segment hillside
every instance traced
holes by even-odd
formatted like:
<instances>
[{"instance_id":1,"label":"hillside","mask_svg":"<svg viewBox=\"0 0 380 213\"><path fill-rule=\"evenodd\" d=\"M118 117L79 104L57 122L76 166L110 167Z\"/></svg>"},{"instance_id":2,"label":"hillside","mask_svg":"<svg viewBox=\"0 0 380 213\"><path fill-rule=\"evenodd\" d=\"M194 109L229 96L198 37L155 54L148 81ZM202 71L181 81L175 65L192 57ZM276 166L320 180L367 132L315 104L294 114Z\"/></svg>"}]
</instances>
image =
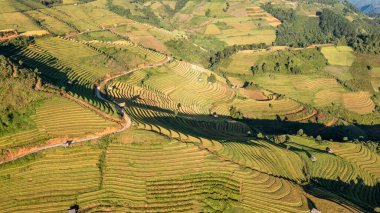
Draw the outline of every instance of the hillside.
<instances>
[{"instance_id":1,"label":"hillside","mask_svg":"<svg viewBox=\"0 0 380 213\"><path fill-rule=\"evenodd\" d=\"M216 1L202 0L157 1L143 0L130 1L120 0L1 0L0 6L0 208L5 212L62 212L70 209L74 212L294 212L380 212L380 43L380 21L356 10L351 4L337 0Z\"/></svg>"}]
</instances>

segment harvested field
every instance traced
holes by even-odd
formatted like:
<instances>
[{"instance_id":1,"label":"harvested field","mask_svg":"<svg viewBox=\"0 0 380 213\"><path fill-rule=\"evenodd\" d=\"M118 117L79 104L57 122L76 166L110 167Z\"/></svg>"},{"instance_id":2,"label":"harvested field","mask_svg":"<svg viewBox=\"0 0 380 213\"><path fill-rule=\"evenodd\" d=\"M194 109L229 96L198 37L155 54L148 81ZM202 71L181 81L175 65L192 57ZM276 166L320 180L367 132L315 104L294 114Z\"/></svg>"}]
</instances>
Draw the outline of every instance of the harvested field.
<instances>
[{"instance_id":1,"label":"harvested field","mask_svg":"<svg viewBox=\"0 0 380 213\"><path fill-rule=\"evenodd\" d=\"M355 92L351 93L345 94L343 96L344 106L347 110L358 113L359 114L367 114L372 113L375 107L375 105L371 99L371 94L367 92Z\"/></svg>"}]
</instances>

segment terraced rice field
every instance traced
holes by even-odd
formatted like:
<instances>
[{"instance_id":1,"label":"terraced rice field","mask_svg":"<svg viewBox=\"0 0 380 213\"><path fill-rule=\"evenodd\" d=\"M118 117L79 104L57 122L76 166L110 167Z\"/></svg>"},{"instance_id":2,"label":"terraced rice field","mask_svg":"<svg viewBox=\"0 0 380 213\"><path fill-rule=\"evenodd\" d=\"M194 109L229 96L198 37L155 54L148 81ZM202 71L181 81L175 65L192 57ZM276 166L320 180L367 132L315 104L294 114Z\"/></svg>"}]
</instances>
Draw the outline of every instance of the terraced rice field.
<instances>
[{"instance_id":1,"label":"terraced rice field","mask_svg":"<svg viewBox=\"0 0 380 213\"><path fill-rule=\"evenodd\" d=\"M172 39L179 38L180 34L173 31L169 31L149 25L139 23L131 20L127 20L124 24L117 27L112 30L120 35L127 36L133 42L141 45L147 48L155 49L161 52L166 53L167 49L164 43Z\"/></svg>"},{"instance_id":2,"label":"terraced rice field","mask_svg":"<svg viewBox=\"0 0 380 213\"><path fill-rule=\"evenodd\" d=\"M269 44L273 44L271 43L275 41L276 36L275 32L276 33L274 29L255 29L248 32L234 31L222 31L224 32L217 36L215 36L219 39L225 42L230 46L234 45L253 44L253 43L258 44L262 43Z\"/></svg>"},{"instance_id":3,"label":"terraced rice field","mask_svg":"<svg viewBox=\"0 0 380 213\"><path fill-rule=\"evenodd\" d=\"M370 209L375 206L379 206L379 202L378 198L380 191L379 181L380 177L380 169L376 166L380 160L379 155L370 150L362 144L347 143L325 142L322 144L318 144L312 140L299 137L293 137L292 144L295 148L304 150L301 152L307 163L307 167L309 168L311 177L323 186L332 191L341 193L343 196L352 200L356 203L362 206L366 206ZM325 151L326 147L329 147L333 150L333 154L330 154ZM310 159L310 154L318 159L313 163Z\"/></svg>"},{"instance_id":4,"label":"terraced rice field","mask_svg":"<svg viewBox=\"0 0 380 213\"><path fill-rule=\"evenodd\" d=\"M81 106L74 102L64 98L60 98L56 97L58 98L53 98L47 101L38 108L34 119L37 125L38 129L44 130L50 135L56 137L61 136L61 137L65 136L74 137L97 132L105 130L106 128L115 127L115 124L111 122L106 120L98 115L94 112Z\"/></svg>"},{"instance_id":5,"label":"terraced rice field","mask_svg":"<svg viewBox=\"0 0 380 213\"><path fill-rule=\"evenodd\" d=\"M0 14L2 14L14 12L21 11L29 9L29 8L21 3L15 0L1 0L0 3Z\"/></svg>"},{"instance_id":6,"label":"terraced rice field","mask_svg":"<svg viewBox=\"0 0 380 213\"><path fill-rule=\"evenodd\" d=\"M315 94L315 98L314 102L316 107L320 107L329 106L333 104L339 104L339 106L342 102L342 94L338 92L325 90L322 90Z\"/></svg>"},{"instance_id":7,"label":"terraced rice field","mask_svg":"<svg viewBox=\"0 0 380 213\"><path fill-rule=\"evenodd\" d=\"M290 99L284 99L276 100L260 101L256 101L251 99L243 100L236 100L228 105L223 105L217 106L218 110L226 112L230 106L236 106L238 110L239 110L243 113L245 117L250 118L275 118L276 115L283 116L290 114L298 113L304 109L303 105Z\"/></svg>"},{"instance_id":8,"label":"terraced rice field","mask_svg":"<svg viewBox=\"0 0 380 213\"><path fill-rule=\"evenodd\" d=\"M327 60L328 60L329 64L333 65L346 66L351 66L356 58L353 54L352 52L353 52L352 48L351 48L347 46L338 46L336 47L333 46L329 47L323 47L321 51Z\"/></svg>"},{"instance_id":9,"label":"terraced rice field","mask_svg":"<svg viewBox=\"0 0 380 213\"><path fill-rule=\"evenodd\" d=\"M265 51L259 51L255 52L249 51L240 51L232 56L228 59L222 62L220 66L221 71L228 72L226 73L233 74L239 74L252 75L251 66L253 66L256 62L260 56L267 54L267 52Z\"/></svg>"},{"instance_id":10,"label":"terraced rice field","mask_svg":"<svg viewBox=\"0 0 380 213\"><path fill-rule=\"evenodd\" d=\"M35 129L27 130L16 133L3 136L0 137L0 149L4 150L8 150L20 148L28 146L30 146L43 143L50 138L46 130L39 129Z\"/></svg>"},{"instance_id":11,"label":"terraced rice field","mask_svg":"<svg viewBox=\"0 0 380 213\"><path fill-rule=\"evenodd\" d=\"M149 62L153 63L163 61L167 57L163 54L148 49L144 47L128 41L122 40L116 40L112 42L91 42L92 45L109 54L113 57L119 62L126 64L130 68L134 68L146 63Z\"/></svg>"},{"instance_id":12,"label":"terraced rice field","mask_svg":"<svg viewBox=\"0 0 380 213\"><path fill-rule=\"evenodd\" d=\"M209 109L211 109L214 103L218 103L227 102L234 98L234 93L226 84L221 77L217 76L218 81L215 83L210 83L206 80L212 73L208 70L195 66L189 64L184 62L175 61L167 66L159 69L159 73L148 79L143 83L148 87L160 91L166 95L170 96L170 98L184 105L191 106L198 106L203 112L208 113ZM172 82L178 82L177 84L173 84ZM182 95L186 93L186 96Z\"/></svg>"},{"instance_id":13,"label":"terraced rice field","mask_svg":"<svg viewBox=\"0 0 380 213\"><path fill-rule=\"evenodd\" d=\"M229 142L223 143L223 149L219 151L219 154L225 158L261 172L295 180L300 181L305 180L305 177L301 170L302 166L302 161L300 157L296 154L283 148L276 146L264 141L251 141L247 143Z\"/></svg>"},{"instance_id":14,"label":"terraced rice field","mask_svg":"<svg viewBox=\"0 0 380 213\"><path fill-rule=\"evenodd\" d=\"M246 10L248 16L251 17L261 19L265 19L270 26L276 27L280 25L281 23L281 21L277 19L270 14L266 12L259 7L258 6L254 6L252 7L247 7Z\"/></svg>"},{"instance_id":15,"label":"terraced rice field","mask_svg":"<svg viewBox=\"0 0 380 213\"><path fill-rule=\"evenodd\" d=\"M177 138L188 141L188 140L200 143L209 143L209 140L202 138L195 138L191 136L207 137L208 136L222 138L220 137L244 136L250 128L239 122L233 121L227 118L216 118L203 111L195 105L187 105L181 104L181 108L178 108L178 102L174 101L168 96L158 91L153 91L136 86L131 86L121 83L116 83L111 86L118 89L108 91L110 96L118 102L126 102L126 106L125 109L139 128L155 131L171 137ZM176 110L178 111L178 116L174 115Z\"/></svg>"},{"instance_id":16,"label":"terraced rice field","mask_svg":"<svg viewBox=\"0 0 380 213\"><path fill-rule=\"evenodd\" d=\"M82 32L88 30L101 29L102 26L108 26L125 22L126 19L113 13L105 8L105 5L102 5L95 1L91 3L86 4L70 5L65 5L59 6L52 8L47 8L40 11L44 13L48 14L75 27L77 29Z\"/></svg>"},{"instance_id":17,"label":"terraced rice field","mask_svg":"<svg viewBox=\"0 0 380 213\"><path fill-rule=\"evenodd\" d=\"M42 76L47 78L52 82L59 86L64 87L73 95L108 113L113 114L115 109L108 103L95 99L93 94L94 88L94 84L102 78L116 70L110 69L119 67L103 54L81 43L54 37L55 38L45 38L37 40L34 44L22 49L12 48L6 50L7 55L17 61L21 60L27 65L33 68L37 68L42 74ZM81 55L79 57L72 57L73 53Z\"/></svg>"},{"instance_id":18,"label":"terraced rice field","mask_svg":"<svg viewBox=\"0 0 380 213\"><path fill-rule=\"evenodd\" d=\"M327 66L325 70L330 74L339 79L342 81L347 81L353 79L353 77L349 70L349 67L341 66Z\"/></svg>"},{"instance_id":19,"label":"terraced rice field","mask_svg":"<svg viewBox=\"0 0 380 213\"><path fill-rule=\"evenodd\" d=\"M297 212L306 212L305 199L295 186L289 182L260 173L241 169L237 165L220 161L213 157L206 150L199 150L196 146L168 140L155 134L142 131L133 131L124 136L122 143L111 143L108 149L106 160L107 169L103 179L104 183L103 190L98 193L91 193L80 195L78 199L82 206L94 206L93 204L100 202L103 206L91 210L111 209L115 211L122 210L111 206L113 202L125 204L118 208L124 208L127 204L129 211L162 212L169 210L177 212L213 211L223 208L215 198L223 195L223 202L229 206L238 207L242 210L251 211L263 210L268 211L279 210Z\"/></svg>"},{"instance_id":20,"label":"terraced rice field","mask_svg":"<svg viewBox=\"0 0 380 213\"><path fill-rule=\"evenodd\" d=\"M355 92L351 93L345 94L343 96L344 106L347 110L361 114L367 114L372 113L375 107L375 105L372 100L371 97L370 93L366 92Z\"/></svg>"},{"instance_id":21,"label":"terraced rice field","mask_svg":"<svg viewBox=\"0 0 380 213\"><path fill-rule=\"evenodd\" d=\"M3 165L0 171L2 195L7 194L7 199L0 199L0 206L6 211L30 212L32 210L61 211L74 204L78 204L82 210L91 212L109 210L116 211L127 210L133 212L165 212L169 210L176 212L212 211L232 208L240 211L297 212L308 212L308 208L306 198L297 186L288 181L248 169L243 169L236 164L219 160L205 150L201 150L195 145L178 142L150 132L134 130L120 136L116 141L111 142L107 148L101 150L99 142L91 142L85 145L75 145L69 148L60 148L48 151L24 161L22 165L15 163ZM29 188L20 192L19 188Z\"/></svg>"},{"instance_id":22,"label":"terraced rice field","mask_svg":"<svg viewBox=\"0 0 380 213\"><path fill-rule=\"evenodd\" d=\"M96 144L91 143L86 145L71 147L70 149L64 148L60 148L44 152L35 157L35 160L26 160L22 163L15 162L1 166L0 173L0 190L2 195L0 195L0 204L2 211L9 212L36 212L40 211L49 212L63 212L76 202L77 196L83 193L97 191L99 186L100 174L97 165L99 156L101 151Z\"/></svg>"},{"instance_id":23,"label":"terraced rice field","mask_svg":"<svg viewBox=\"0 0 380 213\"><path fill-rule=\"evenodd\" d=\"M20 12L12 12L8 13L0 13L0 30L11 29L15 29L19 32L23 32L35 30L41 30L33 21L22 13Z\"/></svg>"},{"instance_id":24,"label":"terraced rice field","mask_svg":"<svg viewBox=\"0 0 380 213\"><path fill-rule=\"evenodd\" d=\"M255 82L256 83L266 89L282 94L286 95L296 100L309 104L315 104L319 105L322 103L319 103L317 97L320 98L321 94L334 92L337 93L346 93L345 89L333 78L328 78L319 76L307 75L298 75L296 76L292 75L276 74L272 76L261 75L254 78ZM328 103L336 100L335 96L330 97L325 97L328 99L322 101Z\"/></svg>"},{"instance_id":25,"label":"terraced rice field","mask_svg":"<svg viewBox=\"0 0 380 213\"><path fill-rule=\"evenodd\" d=\"M26 13L35 20L40 20L41 25L45 28L54 33L58 35L62 35L75 31L75 30L66 23L58 19L53 16L49 16L49 14L46 14L41 12L37 10L29 10L31 11L27 11Z\"/></svg>"}]
</instances>

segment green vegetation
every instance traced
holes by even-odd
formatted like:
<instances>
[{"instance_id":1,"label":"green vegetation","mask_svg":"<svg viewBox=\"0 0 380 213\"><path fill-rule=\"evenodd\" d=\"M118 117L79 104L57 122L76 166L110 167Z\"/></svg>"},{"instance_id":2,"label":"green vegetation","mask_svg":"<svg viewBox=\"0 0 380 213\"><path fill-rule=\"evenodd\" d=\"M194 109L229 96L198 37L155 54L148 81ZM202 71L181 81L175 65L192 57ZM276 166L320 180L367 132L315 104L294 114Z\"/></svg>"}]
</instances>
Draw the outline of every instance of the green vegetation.
<instances>
[{"instance_id":1,"label":"green vegetation","mask_svg":"<svg viewBox=\"0 0 380 213\"><path fill-rule=\"evenodd\" d=\"M36 108L43 97L34 90L37 80L36 73L34 73L30 70L22 67L23 61L19 61L20 65L16 65L9 61L2 55L0 57L0 134L3 134L21 129L26 129L31 128L34 124L30 117L34 113Z\"/></svg>"},{"instance_id":2,"label":"green vegetation","mask_svg":"<svg viewBox=\"0 0 380 213\"><path fill-rule=\"evenodd\" d=\"M351 66L355 60L355 56L352 54L352 50L350 47L342 46L338 46L336 47L323 47L321 50L321 51L331 65L347 66Z\"/></svg>"},{"instance_id":3,"label":"green vegetation","mask_svg":"<svg viewBox=\"0 0 380 213\"><path fill-rule=\"evenodd\" d=\"M352 9L352 7L347 7L347 4L342 5L344 11L334 11L329 8L321 8L321 10L317 12L316 17L302 15L293 9L283 9L268 3L263 6L263 8L277 18L284 22L277 31L277 35L276 44L281 45L286 45L298 47L305 47L312 44L327 43L347 43L357 51L366 53L375 54L378 52L378 47L380 27L378 23L368 18L363 18L350 22L346 17L348 13L354 13L357 11ZM339 2L335 2L334 4L339 4Z\"/></svg>"},{"instance_id":4,"label":"green vegetation","mask_svg":"<svg viewBox=\"0 0 380 213\"><path fill-rule=\"evenodd\" d=\"M282 73L295 74L309 73L323 70L326 64L326 60L320 52L315 49L307 49L300 51L294 50L290 50L272 53L261 57L257 60L255 64L252 64L251 70L255 75L259 72L265 73L268 72Z\"/></svg>"},{"instance_id":5,"label":"green vegetation","mask_svg":"<svg viewBox=\"0 0 380 213\"><path fill-rule=\"evenodd\" d=\"M309 212L314 208L322 212L373 212L379 209L380 169L380 71L379 48L380 22L361 13L347 2L336 0L211 1L117 0L2 0L0 5L0 208L6 212L61 212L73 207L81 212Z\"/></svg>"},{"instance_id":6,"label":"green vegetation","mask_svg":"<svg viewBox=\"0 0 380 213\"><path fill-rule=\"evenodd\" d=\"M207 66L207 61L208 53L199 47L193 45L193 44L186 40L181 39L177 39L175 40L171 40L166 42L165 44L172 53L177 57L184 60L191 62L195 64L199 64L203 66Z\"/></svg>"}]
</instances>

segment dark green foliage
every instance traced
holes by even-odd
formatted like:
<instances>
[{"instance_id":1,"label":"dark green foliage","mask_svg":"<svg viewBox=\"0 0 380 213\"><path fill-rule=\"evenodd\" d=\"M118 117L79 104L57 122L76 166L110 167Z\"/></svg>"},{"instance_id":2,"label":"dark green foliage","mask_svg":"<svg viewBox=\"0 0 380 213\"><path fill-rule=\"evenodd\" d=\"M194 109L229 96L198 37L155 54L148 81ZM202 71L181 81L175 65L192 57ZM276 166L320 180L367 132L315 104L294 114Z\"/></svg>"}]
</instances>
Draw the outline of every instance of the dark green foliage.
<instances>
[{"instance_id":1,"label":"dark green foliage","mask_svg":"<svg viewBox=\"0 0 380 213\"><path fill-rule=\"evenodd\" d=\"M295 74L308 73L318 71L322 71L326 65L327 61L321 53L315 49L306 49L300 51L292 50L288 50L276 52L263 56L258 60L256 64L251 67L251 71L255 74L259 73L270 72L284 73Z\"/></svg>"},{"instance_id":2,"label":"dark green foliage","mask_svg":"<svg viewBox=\"0 0 380 213\"><path fill-rule=\"evenodd\" d=\"M228 25L224 22L217 21L219 22L215 23L215 24L220 30L224 30L231 29L234 27Z\"/></svg>"},{"instance_id":3,"label":"dark green foliage","mask_svg":"<svg viewBox=\"0 0 380 213\"><path fill-rule=\"evenodd\" d=\"M273 7L271 3L270 3L263 5L263 7L262 8L267 12L271 14L276 18L283 22L285 22L292 21L296 19L296 11L292 9L287 9L287 10L277 7Z\"/></svg>"},{"instance_id":4,"label":"dark green foliage","mask_svg":"<svg viewBox=\"0 0 380 213\"><path fill-rule=\"evenodd\" d=\"M149 7L144 7L139 11L144 15L138 16L140 15L132 15L131 10L118 5L113 4L113 0L107 0L107 8L111 11L121 16L136 20L136 21L141 22L148 23L158 27L161 27L161 22L160 20Z\"/></svg>"},{"instance_id":5,"label":"dark green foliage","mask_svg":"<svg viewBox=\"0 0 380 213\"><path fill-rule=\"evenodd\" d=\"M63 2L63 0L42 0L39 2L45 6L52 6L58 4L62 4Z\"/></svg>"},{"instance_id":6,"label":"dark green foliage","mask_svg":"<svg viewBox=\"0 0 380 213\"><path fill-rule=\"evenodd\" d=\"M305 47L317 43L326 43L331 42L331 38L324 33L320 27L320 23L319 18L302 16L297 14L293 9L284 9L275 7L270 4L266 4L262 8L284 23L278 27L277 33L276 45L285 45L297 47Z\"/></svg>"},{"instance_id":7,"label":"dark green foliage","mask_svg":"<svg viewBox=\"0 0 380 213\"><path fill-rule=\"evenodd\" d=\"M262 43L260 44L255 44L239 45L235 45L227 47L224 49L213 54L209 59L209 68L211 68L218 64L219 64L220 61L227 58L233 54L241 50L248 50L263 49L268 47L266 44Z\"/></svg>"},{"instance_id":8,"label":"dark green foliage","mask_svg":"<svg viewBox=\"0 0 380 213\"><path fill-rule=\"evenodd\" d=\"M196 46L188 40L182 39L174 39L176 40L172 40L165 42L165 44L169 49L171 53L173 53L174 56L187 61L192 62L190 63L200 64L204 66L207 66L207 59L209 55L208 52L207 52Z\"/></svg>"},{"instance_id":9,"label":"dark green foliage","mask_svg":"<svg viewBox=\"0 0 380 213\"><path fill-rule=\"evenodd\" d=\"M205 13L206 18L207 17L210 17L211 13L211 10L209 9L207 9Z\"/></svg>"},{"instance_id":10,"label":"dark green foliage","mask_svg":"<svg viewBox=\"0 0 380 213\"><path fill-rule=\"evenodd\" d=\"M336 13L329 9L324 9L321 16L320 17L320 26L324 34L328 35L332 35L337 38L348 37L355 37L356 34L354 26L344 17L341 15Z\"/></svg>"},{"instance_id":11,"label":"dark green foliage","mask_svg":"<svg viewBox=\"0 0 380 213\"><path fill-rule=\"evenodd\" d=\"M7 60L4 56L0 56L0 134L16 131L20 129L26 129L33 126L33 122L30 118L30 115L34 113L36 107L41 97L33 88L36 81L34 73L30 70L18 67Z\"/></svg>"},{"instance_id":12,"label":"dark green foliage","mask_svg":"<svg viewBox=\"0 0 380 213\"><path fill-rule=\"evenodd\" d=\"M109 145L115 138L114 136L107 136L100 139L99 144L99 145L102 150L101 155L100 153L99 159L97 165L99 169L100 175L99 189L102 189L103 187L103 183L104 175L106 167L106 162L107 152Z\"/></svg>"},{"instance_id":13,"label":"dark green foliage","mask_svg":"<svg viewBox=\"0 0 380 213\"><path fill-rule=\"evenodd\" d=\"M205 37L205 36L198 35L196 36L192 36L191 38L195 44L207 50L209 50L209 52L214 52L223 50L226 46L227 45L225 42L221 41L214 37L209 36Z\"/></svg>"},{"instance_id":14,"label":"dark green foliage","mask_svg":"<svg viewBox=\"0 0 380 213\"><path fill-rule=\"evenodd\" d=\"M351 45L354 49L356 51L369 54L380 54L380 34L376 34L378 35L362 35L355 38L351 40L350 47Z\"/></svg>"},{"instance_id":15,"label":"dark green foliage","mask_svg":"<svg viewBox=\"0 0 380 213\"><path fill-rule=\"evenodd\" d=\"M365 55L359 55L357 56L357 60L353 63L350 69L351 74L353 77L353 79L345 82L344 83L347 87L354 91L358 91L362 90L366 91L370 91L372 92L373 90L370 79L370 71L368 71L368 67L369 61Z\"/></svg>"},{"instance_id":16,"label":"dark green foliage","mask_svg":"<svg viewBox=\"0 0 380 213\"><path fill-rule=\"evenodd\" d=\"M348 21L344 15L344 14L333 11L333 9L323 9L319 17L309 17L297 14L295 10L291 9L283 9L268 3L263 6L263 9L270 13L277 18L281 20L284 23L278 27L277 32L276 45L286 45L294 47L305 47L313 44L336 43L347 43L359 52L378 54L380 47L379 48L380 21L376 19L372 20L368 19L359 19L352 22ZM345 7L345 13L350 12L350 7ZM333 1L328 1L332 4L338 3ZM323 1L320 3L328 4ZM348 2L343 4L347 6Z\"/></svg>"},{"instance_id":17,"label":"dark green foliage","mask_svg":"<svg viewBox=\"0 0 380 213\"><path fill-rule=\"evenodd\" d=\"M176 0L175 11L179 11L185 6L188 1L189 0L178 0L177 2Z\"/></svg>"},{"instance_id":18,"label":"dark green foliage","mask_svg":"<svg viewBox=\"0 0 380 213\"><path fill-rule=\"evenodd\" d=\"M109 10L121 16L128 17L132 16L131 15L131 13L130 9L127 9L123 7L116 5L113 4L113 0L107 0L107 6Z\"/></svg>"},{"instance_id":19,"label":"dark green foliage","mask_svg":"<svg viewBox=\"0 0 380 213\"><path fill-rule=\"evenodd\" d=\"M9 40L4 40L6 41L0 42L1 47L2 46L11 46L9 45L24 47L28 46L30 44L34 43L34 38L32 37L28 37L20 36L22 37L17 37L13 39Z\"/></svg>"},{"instance_id":20,"label":"dark green foliage","mask_svg":"<svg viewBox=\"0 0 380 213\"><path fill-rule=\"evenodd\" d=\"M235 119L242 119L244 117L242 113L234 106L231 106L229 110L230 114L231 117Z\"/></svg>"},{"instance_id":21,"label":"dark green foliage","mask_svg":"<svg viewBox=\"0 0 380 213\"><path fill-rule=\"evenodd\" d=\"M211 74L207 79L208 82L212 83L216 83L217 80L215 75L213 74Z\"/></svg>"}]
</instances>

